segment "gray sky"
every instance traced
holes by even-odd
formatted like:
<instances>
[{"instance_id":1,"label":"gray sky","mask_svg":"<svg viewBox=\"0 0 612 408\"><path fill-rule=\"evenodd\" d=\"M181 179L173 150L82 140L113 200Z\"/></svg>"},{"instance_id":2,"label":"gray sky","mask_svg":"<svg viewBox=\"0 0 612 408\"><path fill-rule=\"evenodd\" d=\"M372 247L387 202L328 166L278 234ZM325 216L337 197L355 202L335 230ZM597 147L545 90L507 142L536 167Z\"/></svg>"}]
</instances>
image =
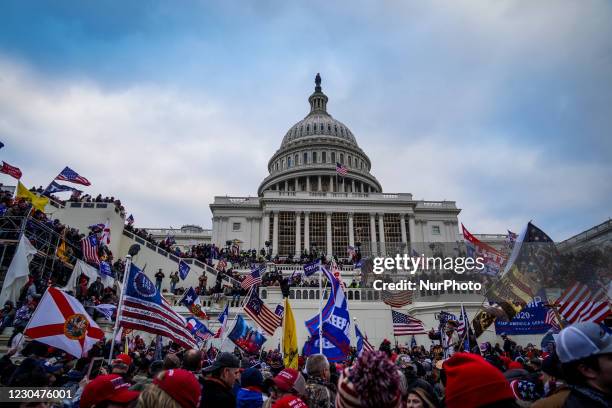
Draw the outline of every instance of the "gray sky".
<instances>
[{"instance_id":1,"label":"gray sky","mask_svg":"<svg viewBox=\"0 0 612 408\"><path fill-rule=\"evenodd\" d=\"M140 226L177 227L188 222L211 227L209 204L215 195L254 195L267 172L266 165L288 128L306 115L315 73L321 73L330 113L349 126L372 161L372 171L387 192L411 192L416 199L455 200L462 211L459 220L476 233L505 233L507 229L520 230L529 219L558 241L610 218L612 211L612 4L608 1L550 1L456 1L372 2L368 1L258 2L98 2L3 2L0 18L0 139L6 146L0 152L0 158L22 169L26 186L47 184L66 164L93 182L87 193L119 196ZM3 174L0 182L11 183Z\"/></svg>"}]
</instances>

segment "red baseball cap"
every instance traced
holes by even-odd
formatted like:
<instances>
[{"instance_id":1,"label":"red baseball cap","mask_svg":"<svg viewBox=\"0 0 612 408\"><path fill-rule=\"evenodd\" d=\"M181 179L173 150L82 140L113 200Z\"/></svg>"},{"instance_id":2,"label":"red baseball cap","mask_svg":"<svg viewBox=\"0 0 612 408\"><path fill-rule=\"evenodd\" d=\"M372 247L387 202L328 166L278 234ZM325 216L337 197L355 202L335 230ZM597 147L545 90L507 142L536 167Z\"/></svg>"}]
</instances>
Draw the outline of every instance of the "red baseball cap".
<instances>
[{"instance_id":1,"label":"red baseball cap","mask_svg":"<svg viewBox=\"0 0 612 408\"><path fill-rule=\"evenodd\" d=\"M161 373L155 378L153 382L184 408L195 408L199 406L201 394L201 388L200 384L192 372L182 369L171 369Z\"/></svg>"},{"instance_id":2,"label":"red baseball cap","mask_svg":"<svg viewBox=\"0 0 612 408\"><path fill-rule=\"evenodd\" d=\"M124 364L128 366L132 365L132 359L129 355L123 353L119 354L118 354L114 360L112 360L112 365L119 364Z\"/></svg>"},{"instance_id":3,"label":"red baseball cap","mask_svg":"<svg viewBox=\"0 0 612 408\"><path fill-rule=\"evenodd\" d=\"M287 392L294 388L299 394L304 394L306 387L304 377L297 370L290 368L284 368L278 375L273 378L275 385L282 391Z\"/></svg>"},{"instance_id":4,"label":"red baseball cap","mask_svg":"<svg viewBox=\"0 0 612 408\"><path fill-rule=\"evenodd\" d=\"M86 385L81 396L80 403L80 408L90 408L104 401L110 401L115 403L126 404L139 397L139 392L129 390L130 384L124 381L122 377L116 374L111 374L97 377Z\"/></svg>"}]
</instances>

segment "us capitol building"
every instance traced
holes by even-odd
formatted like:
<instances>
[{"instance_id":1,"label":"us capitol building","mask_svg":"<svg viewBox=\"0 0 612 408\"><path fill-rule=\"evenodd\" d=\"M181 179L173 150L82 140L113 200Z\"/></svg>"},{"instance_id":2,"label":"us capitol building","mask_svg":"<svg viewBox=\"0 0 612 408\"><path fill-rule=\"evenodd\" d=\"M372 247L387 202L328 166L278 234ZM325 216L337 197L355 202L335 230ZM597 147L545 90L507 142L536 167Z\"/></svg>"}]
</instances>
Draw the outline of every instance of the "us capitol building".
<instances>
[{"instance_id":1,"label":"us capitol building","mask_svg":"<svg viewBox=\"0 0 612 408\"><path fill-rule=\"evenodd\" d=\"M342 257L346 256L348 246L359 247L364 255L390 255L415 249L421 251L418 243L453 242L460 240L457 217L460 211L452 201L430 201L414 200L411 193L385 193L380 183L372 173L372 162L366 153L360 148L352 131L327 111L328 98L321 88L321 77L317 73L314 91L308 99L310 110L306 117L295 124L287 131L278 150L273 154L268 163L268 175L259 185L256 197L237 197L217 196L210 206L213 216L211 242L223 247L227 241L233 241L245 249L260 249L266 247L273 256L286 257L312 251ZM337 173L337 162L345 167L348 173L343 176Z\"/></svg>"}]
</instances>

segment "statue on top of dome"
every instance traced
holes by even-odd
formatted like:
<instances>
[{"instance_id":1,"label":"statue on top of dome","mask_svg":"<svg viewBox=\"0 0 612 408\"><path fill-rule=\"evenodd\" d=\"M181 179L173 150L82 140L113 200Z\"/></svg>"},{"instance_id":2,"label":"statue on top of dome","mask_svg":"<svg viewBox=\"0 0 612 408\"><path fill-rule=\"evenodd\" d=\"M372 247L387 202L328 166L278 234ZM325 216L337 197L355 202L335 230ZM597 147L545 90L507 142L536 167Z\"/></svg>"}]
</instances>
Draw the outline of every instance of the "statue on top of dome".
<instances>
[{"instance_id":1,"label":"statue on top of dome","mask_svg":"<svg viewBox=\"0 0 612 408\"><path fill-rule=\"evenodd\" d=\"M321 84L321 77L319 73L318 72L315 78L315 83L317 88L320 88Z\"/></svg>"}]
</instances>

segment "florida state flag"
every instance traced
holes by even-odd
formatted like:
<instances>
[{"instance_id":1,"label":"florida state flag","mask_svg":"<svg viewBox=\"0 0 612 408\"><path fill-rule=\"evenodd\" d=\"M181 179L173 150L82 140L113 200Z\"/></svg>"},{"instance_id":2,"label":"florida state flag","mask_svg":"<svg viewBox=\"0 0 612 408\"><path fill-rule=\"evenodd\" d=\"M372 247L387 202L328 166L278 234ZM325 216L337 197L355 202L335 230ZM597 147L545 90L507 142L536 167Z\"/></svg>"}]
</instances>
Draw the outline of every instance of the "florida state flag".
<instances>
[{"instance_id":1,"label":"florida state flag","mask_svg":"<svg viewBox=\"0 0 612 408\"><path fill-rule=\"evenodd\" d=\"M7 163L3 161L2 162L2 167L0 167L0 172L3 173L7 174L19 180L22 176L22 173L20 169L16 167L12 166Z\"/></svg>"},{"instance_id":2,"label":"florida state flag","mask_svg":"<svg viewBox=\"0 0 612 408\"><path fill-rule=\"evenodd\" d=\"M43 296L36 310L25 329L25 335L42 343L61 349L78 358L82 357L94 344L104 337L104 333L95 322L87 313L82 305L78 300L58 289L50 287Z\"/></svg>"}]
</instances>

